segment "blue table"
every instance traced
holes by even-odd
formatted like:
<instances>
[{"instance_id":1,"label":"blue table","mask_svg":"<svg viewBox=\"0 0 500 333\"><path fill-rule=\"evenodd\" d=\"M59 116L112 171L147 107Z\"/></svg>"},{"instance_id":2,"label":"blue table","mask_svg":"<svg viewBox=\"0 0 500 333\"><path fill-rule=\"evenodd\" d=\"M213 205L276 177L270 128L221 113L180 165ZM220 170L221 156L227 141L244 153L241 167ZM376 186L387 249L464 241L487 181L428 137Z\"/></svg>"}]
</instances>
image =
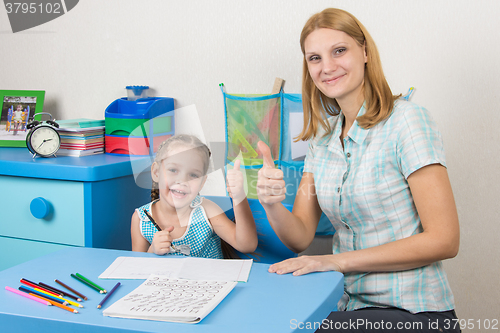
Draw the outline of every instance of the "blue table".
<instances>
[{"instance_id":1,"label":"blue table","mask_svg":"<svg viewBox=\"0 0 500 333\"><path fill-rule=\"evenodd\" d=\"M197 324L188 324L104 317L97 306L104 296L70 277L70 273L80 273L109 290L116 284L117 280L98 280L97 278L118 256L156 256L152 254L116 250L74 247L61 250L13 267L0 272L0 321L3 332L80 332L105 333L118 332L240 332L278 332L309 331L300 328L304 325L318 325L334 309L343 292L343 277L341 273L335 272L315 273L297 277L290 275L275 275L267 272L269 265L254 263L247 283L239 283L231 292L207 317ZM82 303L84 307L78 315L52 306L47 306L19 296L5 290L5 286L19 288L21 278L56 286L53 279L59 279L87 296L89 300ZM123 284L108 300L103 309L110 305L139 286L145 280L118 280Z\"/></svg>"}]
</instances>

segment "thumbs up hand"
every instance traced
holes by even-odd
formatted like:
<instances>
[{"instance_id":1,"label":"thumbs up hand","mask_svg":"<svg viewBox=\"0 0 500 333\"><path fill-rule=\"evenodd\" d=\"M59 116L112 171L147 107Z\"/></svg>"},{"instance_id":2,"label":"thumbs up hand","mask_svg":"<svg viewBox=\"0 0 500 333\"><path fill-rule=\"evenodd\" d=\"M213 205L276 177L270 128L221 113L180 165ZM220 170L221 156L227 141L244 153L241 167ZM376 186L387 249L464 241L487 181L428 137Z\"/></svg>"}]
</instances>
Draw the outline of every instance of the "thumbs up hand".
<instances>
[{"instance_id":1,"label":"thumbs up hand","mask_svg":"<svg viewBox=\"0 0 500 333\"><path fill-rule=\"evenodd\" d=\"M283 201L286 196L286 188L282 170L276 169L274 163L269 147L264 142L260 141L258 143L258 148L262 154L263 158L263 167L258 171L257 194L261 204L269 204L269 205Z\"/></svg>"},{"instance_id":2,"label":"thumbs up hand","mask_svg":"<svg viewBox=\"0 0 500 333\"><path fill-rule=\"evenodd\" d=\"M240 160L235 160L233 169L228 170L226 175L227 191L229 195L233 200L236 204L244 200L246 196L244 189L244 179L243 174L240 170L240 164L241 164Z\"/></svg>"}]
</instances>

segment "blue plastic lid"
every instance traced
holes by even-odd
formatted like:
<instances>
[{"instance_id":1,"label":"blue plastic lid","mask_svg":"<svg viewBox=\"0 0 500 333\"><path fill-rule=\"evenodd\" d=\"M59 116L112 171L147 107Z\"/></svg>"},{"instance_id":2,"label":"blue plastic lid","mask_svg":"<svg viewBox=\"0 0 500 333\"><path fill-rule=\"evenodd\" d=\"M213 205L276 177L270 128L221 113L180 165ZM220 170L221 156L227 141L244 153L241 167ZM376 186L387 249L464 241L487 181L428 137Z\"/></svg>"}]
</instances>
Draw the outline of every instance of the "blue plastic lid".
<instances>
[{"instance_id":1,"label":"blue plastic lid","mask_svg":"<svg viewBox=\"0 0 500 333\"><path fill-rule=\"evenodd\" d=\"M127 91L128 90L132 90L135 96L137 96L141 95L143 90L145 90L149 89L149 86L126 86Z\"/></svg>"}]
</instances>

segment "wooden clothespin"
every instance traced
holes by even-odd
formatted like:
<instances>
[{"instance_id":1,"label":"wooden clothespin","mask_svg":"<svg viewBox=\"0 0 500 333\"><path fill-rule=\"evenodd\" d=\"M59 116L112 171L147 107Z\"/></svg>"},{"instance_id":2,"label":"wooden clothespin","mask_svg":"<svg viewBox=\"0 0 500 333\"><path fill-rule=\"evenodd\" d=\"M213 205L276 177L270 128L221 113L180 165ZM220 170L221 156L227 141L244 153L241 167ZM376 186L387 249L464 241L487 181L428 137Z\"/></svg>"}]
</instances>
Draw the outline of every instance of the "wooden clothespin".
<instances>
[{"instance_id":1,"label":"wooden clothespin","mask_svg":"<svg viewBox=\"0 0 500 333\"><path fill-rule=\"evenodd\" d=\"M275 80L271 94L276 94L280 92L283 86L285 81L284 80L280 78L276 78Z\"/></svg>"}]
</instances>

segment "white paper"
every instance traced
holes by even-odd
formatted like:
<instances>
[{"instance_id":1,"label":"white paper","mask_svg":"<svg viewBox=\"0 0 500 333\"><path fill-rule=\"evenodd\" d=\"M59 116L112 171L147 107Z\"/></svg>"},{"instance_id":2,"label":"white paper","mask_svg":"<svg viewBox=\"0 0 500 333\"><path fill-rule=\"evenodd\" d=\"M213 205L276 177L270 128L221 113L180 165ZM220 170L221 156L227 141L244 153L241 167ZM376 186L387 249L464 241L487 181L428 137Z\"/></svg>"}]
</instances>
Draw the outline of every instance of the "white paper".
<instances>
[{"instance_id":1,"label":"white paper","mask_svg":"<svg viewBox=\"0 0 500 333\"><path fill-rule=\"evenodd\" d=\"M102 279L147 279L152 274L160 275L170 277L177 277L184 262L182 258L155 258L133 257L119 257L98 277Z\"/></svg>"},{"instance_id":2,"label":"white paper","mask_svg":"<svg viewBox=\"0 0 500 333\"><path fill-rule=\"evenodd\" d=\"M146 279L152 274L174 278L193 279L197 279L247 282L253 260L249 259L241 260L232 260L199 258L191 257L170 258L162 257L156 258L134 257L119 257L98 277L101 279Z\"/></svg>"},{"instance_id":3,"label":"white paper","mask_svg":"<svg viewBox=\"0 0 500 333\"><path fill-rule=\"evenodd\" d=\"M301 132L303 128L303 113L296 112L289 114L289 135L291 139L291 154L292 160L296 160L303 159L307 152L308 146L308 142L304 141L293 142L293 138L298 136Z\"/></svg>"},{"instance_id":4,"label":"white paper","mask_svg":"<svg viewBox=\"0 0 500 333\"><path fill-rule=\"evenodd\" d=\"M239 260L235 259L227 260L210 259L190 257L191 258L186 258L178 277L185 279L200 279L215 280L232 281L247 282L251 266L252 266L253 260Z\"/></svg>"},{"instance_id":5,"label":"white paper","mask_svg":"<svg viewBox=\"0 0 500 333\"><path fill-rule=\"evenodd\" d=\"M103 311L103 316L177 322L196 323L200 321L215 308L236 285L238 282L230 281L197 280L173 279L158 275L151 275L146 281L133 291L110 306Z\"/></svg>"}]
</instances>

